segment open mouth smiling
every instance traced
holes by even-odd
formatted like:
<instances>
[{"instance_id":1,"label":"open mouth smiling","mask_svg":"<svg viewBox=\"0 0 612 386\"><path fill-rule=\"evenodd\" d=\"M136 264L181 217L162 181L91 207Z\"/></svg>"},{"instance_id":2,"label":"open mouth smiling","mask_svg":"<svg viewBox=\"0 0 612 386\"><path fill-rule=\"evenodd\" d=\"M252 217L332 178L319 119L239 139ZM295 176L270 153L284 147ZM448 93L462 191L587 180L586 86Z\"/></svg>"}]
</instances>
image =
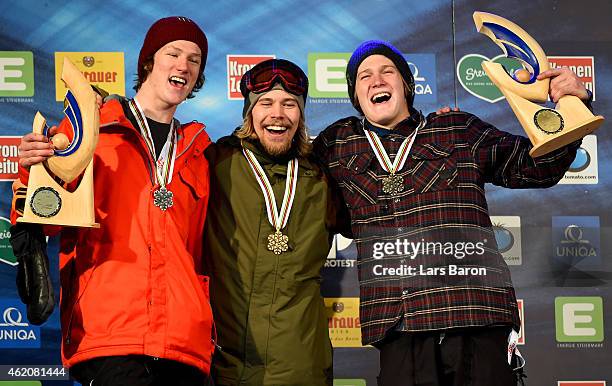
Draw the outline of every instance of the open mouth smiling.
<instances>
[{"instance_id":1,"label":"open mouth smiling","mask_svg":"<svg viewBox=\"0 0 612 386\"><path fill-rule=\"evenodd\" d=\"M172 76L169 78L169 82L173 85L177 87L181 87L186 85L187 84L187 80L184 78L177 76Z\"/></svg>"},{"instance_id":2,"label":"open mouth smiling","mask_svg":"<svg viewBox=\"0 0 612 386\"><path fill-rule=\"evenodd\" d=\"M282 134L288 130L288 128L283 126L278 126L272 125L270 126L266 126L265 128L268 132L273 134L276 135Z\"/></svg>"},{"instance_id":3,"label":"open mouth smiling","mask_svg":"<svg viewBox=\"0 0 612 386\"><path fill-rule=\"evenodd\" d=\"M391 94L388 92L381 92L371 96L373 97L369 100L374 104L377 104L386 102L387 101L391 98Z\"/></svg>"}]
</instances>

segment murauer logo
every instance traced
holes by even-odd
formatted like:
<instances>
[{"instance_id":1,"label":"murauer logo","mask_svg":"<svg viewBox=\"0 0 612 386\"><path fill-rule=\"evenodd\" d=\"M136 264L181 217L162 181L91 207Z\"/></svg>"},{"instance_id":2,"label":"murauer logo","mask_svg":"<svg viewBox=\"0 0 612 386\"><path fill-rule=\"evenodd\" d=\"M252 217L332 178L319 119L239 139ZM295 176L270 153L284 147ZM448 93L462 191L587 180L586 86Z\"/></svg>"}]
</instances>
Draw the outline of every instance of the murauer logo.
<instances>
[{"instance_id":1,"label":"murauer logo","mask_svg":"<svg viewBox=\"0 0 612 386\"><path fill-rule=\"evenodd\" d=\"M0 181L12 181L17 178L18 170L18 147L22 138L18 136L0 136Z\"/></svg>"},{"instance_id":2,"label":"murauer logo","mask_svg":"<svg viewBox=\"0 0 612 386\"><path fill-rule=\"evenodd\" d=\"M581 146L577 150L575 158L563 178L559 183L562 184L598 184L598 168L597 145L597 135L588 135L583 138Z\"/></svg>"},{"instance_id":3,"label":"murauer logo","mask_svg":"<svg viewBox=\"0 0 612 386\"><path fill-rule=\"evenodd\" d=\"M34 71L33 56L32 52L26 51L0 51L0 97L32 97L34 94Z\"/></svg>"},{"instance_id":4,"label":"murauer logo","mask_svg":"<svg viewBox=\"0 0 612 386\"><path fill-rule=\"evenodd\" d=\"M55 52L55 73L56 95L56 101L63 101L67 90L64 83L61 79L62 68L64 57L68 57L83 74L90 84L98 86L111 94L125 95L125 85L124 52Z\"/></svg>"},{"instance_id":5,"label":"murauer logo","mask_svg":"<svg viewBox=\"0 0 612 386\"><path fill-rule=\"evenodd\" d=\"M594 56L548 56L548 60L551 68L563 67L567 67L575 73L585 85L585 87L593 93L593 100L594 102L596 97L595 88L595 81Z\"/></svg>"},{"instance_id":6,"label":"murauer logo","mask_svg":"<svg viewBox=\"0 0 612 386\"><path fill-rule=\"evenodd\" d=\"M40 328L35 326L30 326L22 315L26 314L24 305L16 305L16 301L0 301L0 310L3 310L0 325L0 348L40 348Z\"/></svg>"},{"instance_id":7,"label":"murauer logo","mask_svg":"<svg viewBox=\"0 0 612 386\"><path fill-rule=\"evenodd\" d=\"M466 91L480 99L493 103L497 102L505 98L500 91L489 78L482 67L481 63L486 60L491 60L504 66L511 75L517 70L522 68L519 62L513 59L508 58L503 55L496 56L492 59L482 55L476 54L469 54L462 57L457 64L457 76L461 84Z\"/></svg>"},{"instance_id":8,"label":"murauer logo","mask_svg":"<svg viewBox=\"0 0 612 386\"><path fill-rule=\"evenodd\" d=\"M359 317L359 297L344 297L342 298L324 298L328 323L330 337L333 347L362 347L361 342L361 327Z\"/></svg>"},{"instance_id":9,"label":"murauer logo","mask_svg":"<svg viewBox=\"0 0 612 386\"><path fill-rule=\"evenodd\" d=\"M240 89L240 81L244 73L249 70L257 64L268 59L274 59L276 55L227 55L228 97L229 100L242 100L243 98Z\"/></svg>"}]
</instances>

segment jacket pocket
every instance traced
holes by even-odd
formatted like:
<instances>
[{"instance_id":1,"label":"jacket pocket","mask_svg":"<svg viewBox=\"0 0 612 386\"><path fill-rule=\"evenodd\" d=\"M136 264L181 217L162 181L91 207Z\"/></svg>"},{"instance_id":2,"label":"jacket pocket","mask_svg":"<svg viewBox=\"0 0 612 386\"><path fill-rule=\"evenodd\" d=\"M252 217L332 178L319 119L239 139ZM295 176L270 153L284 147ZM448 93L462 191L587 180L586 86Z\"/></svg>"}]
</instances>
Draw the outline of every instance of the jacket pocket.
<instances>
[{"instance_id":1,"label":"jacket pocket","mask_svg":"<svg viewBox=\"0 0 612 386\"><path fill-rule=\"evenodd\" d=\"M424 143L419 146L414 148L411 157L415 160L415 165L411 172L414 188L417 193L424 193L433 192L441 190L452 189L456 188L457 172L457 163L454 144L450 143Z\"/></svg>"},{"instance_id":2,"label":"jacket pocket","mask_svg":"<svg viewBox=\"0 0 612 386\"><path fill-rule=\"evenodd\" d=\"M344 171L344 179L341 183L348 194L345 194L345 202L348 208L357 208L376 203L376 195L378 191L377 181L367 174L374 156L370 151L365 153L356 154L347 158L341 158L339 162Z\"/></svg>"},{"instance_id":3,"label":"jacket pocket","mask_svg":"<svg viewBox=\"0 0 612 386\"><path fill-rule=\"evenodd\" d=\"M179 172L179 175L181 179L190 189L193 195L198 199L199 199L207 195L208 191L208 184L209 178L207 162L202 156L198 157L192 157Z\"/></svg>"},{"instance_id":4,"label":"jacket pocket","mask_svg":"<svg viewBox=\"0 0 612 386\"><path fill-rule=\"evenodd\" d=\"M209 276L203 275L197 275L198 281L202 289L205 296L206 300L209 304L208 311L210 312L211 320L210 333L211 345L210 354L214 353L215 349L222 351L221 347L218 343L218 338L216 329L216 325L214 320L214 316L212 313L212 309L210 305L209 282Z\"/></svg>"}]
</instances>

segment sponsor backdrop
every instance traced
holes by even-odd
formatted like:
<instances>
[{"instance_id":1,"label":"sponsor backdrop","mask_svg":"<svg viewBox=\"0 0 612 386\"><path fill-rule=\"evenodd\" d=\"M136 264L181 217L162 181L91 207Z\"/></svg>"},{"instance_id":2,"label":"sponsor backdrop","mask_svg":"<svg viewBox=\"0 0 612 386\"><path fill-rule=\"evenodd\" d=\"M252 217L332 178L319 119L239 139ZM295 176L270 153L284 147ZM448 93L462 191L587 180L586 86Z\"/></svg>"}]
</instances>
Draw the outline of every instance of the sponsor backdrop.
<instances>
[{"instance_id":1,"label":"sponsor backdrop","mask_svg":"<svg viewBox=\"0 0 612 386\"><path fill-rule=\"evenodd\" d=\"M605 91L612 80L612 31L609 27L612 4L603 0L583 2L545 0L534 2L502 1L296 1L137 1L133 0L94 2L76 0L63 2L25 0L18 2L0 2L0 277L0 364L26 368L38 365L58 365L60 336L58 310L41 328L29 325L14 285L16 262L8 243L11 182L16 175L19 137L29 131L34 113L39 109L52 124L62 119L62 100L65 89L59 77L62 58L68 56L91 82L111 92L132 96L138 51L147 28L155 19L170 15L187 15L200 23L208 36L210 48L203 91L180 107L178 119L204 121L213 140L227 134L241 122L242 100L237 86L241 75L258 61L273 57L290 59L307 71L311 82L306 114L313 135L339 118L355 113L348 99L344 71L351 52L362 40L378 38L393 42L404 54L417 80L415 106L426 113L448 104L476 114L499 128L517 134L523 132L505 100L480 68L481 60L492 59L516 70L517 64L501 56L500 50L486 36L476 33L471 14L476 10L496 13L516 22L541 43L553 67L568 66L574 70L594 93L594 110L612 120L612 107ZM612 355L611 224L612 161L610 123L606 122L595 134L586 137L570 170L558 186L545 190L511 190L487 186L487 195L498 242L512 272L523 319L520 349L527 359L528 385L603 385L612 383ZM378 350L360 345L356 251L352 241L338 237L327 259L322 287L329 314L329 326L334 348L335 385L376 385ZM67 381L49 381L47 377L21 377L23 383L5 383L7 376L0 376L0 385L71 384ZM53 266L57 265L57 239L50 239L49 251ZM53 270L53 280L57 286L58 272Z\"/></svg>"}]
</instances>

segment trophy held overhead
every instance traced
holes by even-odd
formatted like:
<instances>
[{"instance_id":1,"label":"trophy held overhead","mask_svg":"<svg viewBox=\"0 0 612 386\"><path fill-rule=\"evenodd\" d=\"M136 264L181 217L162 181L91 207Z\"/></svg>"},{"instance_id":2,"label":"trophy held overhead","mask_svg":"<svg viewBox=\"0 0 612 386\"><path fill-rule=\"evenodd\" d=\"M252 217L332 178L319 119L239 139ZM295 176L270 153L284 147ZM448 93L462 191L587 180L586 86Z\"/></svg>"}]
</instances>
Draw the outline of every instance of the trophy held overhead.
<instances>
[{"instance_id":1,"label":"trophy held overhead","mask_svg":"<svg viewBox=\"0 0 612 386\"><path fill-rule=\"evenodd\" d=\"M546 154L584 137L598 128L604 121L604 116L594 116L578 97L571 95L566 95L560 98L554 109L544 107L532 102L545 103L548 97L550 79L536 80L539 74L549 69L548 59L539 44L519 26L508 20L493 14L481 12L474 12L473 17L478 32L485 34L496 44L501 47L507 57L516 59L523 65L524 69L516 71L512 76L501 64L483 60L482 66L488 76L504 95L533 145L529 155L535 158Z\"/></svg>"}]
</instances>

